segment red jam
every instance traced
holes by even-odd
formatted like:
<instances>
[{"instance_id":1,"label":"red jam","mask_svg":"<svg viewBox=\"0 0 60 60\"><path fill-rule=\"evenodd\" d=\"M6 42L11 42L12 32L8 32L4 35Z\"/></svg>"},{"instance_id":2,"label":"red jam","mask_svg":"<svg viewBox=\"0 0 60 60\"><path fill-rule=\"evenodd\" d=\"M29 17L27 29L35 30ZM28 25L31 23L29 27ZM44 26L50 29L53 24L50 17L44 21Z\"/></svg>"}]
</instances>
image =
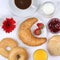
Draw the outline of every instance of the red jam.
<instances>
[{"instance_id":1,"label":"red jam","mask_svg":"<svg viewBox=\"0 0 60 60\"><path fill-rule=\"evenodd\" d=\"M48 23L48 27L49 29L52 33L56 33L60 31L60 20L58 18L55 18L51 19L52 20Z\"/></svg>"}]
</instances>

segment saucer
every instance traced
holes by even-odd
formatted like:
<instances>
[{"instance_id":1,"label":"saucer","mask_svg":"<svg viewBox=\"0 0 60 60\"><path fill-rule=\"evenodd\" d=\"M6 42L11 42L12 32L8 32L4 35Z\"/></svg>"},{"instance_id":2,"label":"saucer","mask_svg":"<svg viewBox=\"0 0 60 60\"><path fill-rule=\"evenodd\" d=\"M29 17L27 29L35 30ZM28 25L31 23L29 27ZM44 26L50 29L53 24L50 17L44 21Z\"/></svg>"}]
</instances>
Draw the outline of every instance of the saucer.
<instances>
[{"instance_id":1,"label":"saucer","mask_svg":"<svg viewBox=\"0 0 60 60\"><path fill-rule=\"evenodd\" d=\"M27 17L33 15L36 11L38 7L32 6L31 8L31 6L28 8L23 10L16 7L15 3L14 5L14 0L9 0L9 8L12 13L17 16L22 17Z\"/></svg>"}]
</instances>

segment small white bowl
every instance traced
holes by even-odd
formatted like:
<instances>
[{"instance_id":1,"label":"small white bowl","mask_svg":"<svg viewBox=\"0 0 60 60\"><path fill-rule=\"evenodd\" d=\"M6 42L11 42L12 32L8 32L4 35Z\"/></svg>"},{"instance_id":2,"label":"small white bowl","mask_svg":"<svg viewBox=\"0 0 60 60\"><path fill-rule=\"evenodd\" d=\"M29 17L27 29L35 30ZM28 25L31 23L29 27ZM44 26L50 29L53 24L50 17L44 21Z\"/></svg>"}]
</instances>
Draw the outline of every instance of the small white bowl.
<instances>
[{"instance_id":1,"label":"small white bowl","mask_svg":"<svg viewBox=\"0 0 60 60\"><path fill-rule=\"evenodd\" d=\"M43 3L39 9L39 13L41 11L42 14L47 17L50 17L54 14L55 10L55 4L52 2L48 1L44 3Z\"/></svg>"}]
</instances>

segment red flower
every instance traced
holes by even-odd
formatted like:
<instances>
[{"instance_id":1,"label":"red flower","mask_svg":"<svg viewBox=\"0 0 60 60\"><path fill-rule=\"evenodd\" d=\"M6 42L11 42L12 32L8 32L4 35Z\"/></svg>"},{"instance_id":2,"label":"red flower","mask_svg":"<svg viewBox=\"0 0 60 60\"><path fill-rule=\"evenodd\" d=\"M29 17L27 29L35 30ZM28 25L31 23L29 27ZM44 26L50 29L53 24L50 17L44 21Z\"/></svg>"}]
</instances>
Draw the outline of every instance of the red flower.
<instances>
[{"instance_id":1,"label":"red flower","mask_svg":"<svg viewBox=\"0 0 60 60\"><path fill-rule=\"evenodd\" d=\"M2 27L5 32L8 33L12 32L12 29L13 31L16 26L15 23L16 23L13 18L6 18L6 19L3 23Z\"/></svg>"}]
</instances>

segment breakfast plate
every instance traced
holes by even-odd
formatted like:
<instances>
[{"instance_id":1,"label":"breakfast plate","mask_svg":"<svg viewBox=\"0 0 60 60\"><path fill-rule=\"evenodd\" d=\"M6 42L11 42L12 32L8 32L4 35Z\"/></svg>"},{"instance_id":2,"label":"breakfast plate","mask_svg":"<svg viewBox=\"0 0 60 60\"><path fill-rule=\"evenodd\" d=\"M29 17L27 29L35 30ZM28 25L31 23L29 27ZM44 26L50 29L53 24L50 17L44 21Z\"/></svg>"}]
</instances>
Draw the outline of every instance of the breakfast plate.
<instances>
[{"instance_id":1,"label":"breakfast plate","mask_svg":"<svg viewBox=\"0 0 60 60\"><path fill-rule=\"evenodd\" d=\"M54 12L53 16L49 17L47 17L43 14L42 13L35 10L35 8L34 9L35 11L34 12L32 8L32 12L30 8L29 8L27 12L27 10L22 13L22 11L15 7L14 8L13 0L9 0L8 5L9 3L9 8L10 12L11 12L15 15L9 15L0 17L0 22L1 20L0 25L0 41L2 41L4 37L5 38L10 38L15 39L13 40L17 42L19 47L21 47L25 48L28 54L28 59L26 60L36 60L37 58L38 56L39 58L39 54L40 52L41 53L39 60L40 58L44 59L42 58L43 56L45 59L44 60L60 60L60 56L56 56L54 55L59 55L60 54L58 51L58 54L56 53L58 49L59 52L60 48L59 50L60 42L59 44L60 41L58 41L55 40L57 40L57 38L55 36L57 35L58 36L59 35L60 37L60 32L58 32L60 28L59 29L60 23L60 15L59 10L60 8L57 6L59 2L54 0L55 1L50 0L52 1L49 1L54 3L56 8ZM47 42L46 40L42 45L36 46L32 46L33 44L30 46L29 47L30 44L29 45L23 41L30 38L31 37L28 38L26 34L26 36L24 35L28 32L30 33L27 35L31 36L30 32L31 33L33 34L33 38L35 39L38 38L43 37L47 38ZM32 21L36 21L33 19L39 20L32 24L31 30L30 28L26 28L31 24L30 21L34 22ZM39 30L41 26L40 27L40 23L44 24L42 27L42 29L38 31L38 32L37 34L35 28L36 30L39 26ZM0 59L3 60L10 60L2 55L0 55ZM47 43L51 40L52 41L54 40L54 42L52 42L51 41L51 45ZM45 1L41 1L41 4L44 4L42 3L47 2L47 0ZM52 55L50 54L51 48L54 53L52 53ZM49 21L50 22L52 21L52 23L50 23L52 25L48 25ZM10 27L11 29L10 30L6 28ZM19 38L18 34L21 33ZM33 41L28 41L31 43ZM23 32L22 33L19 31L23 31ZM52 39L55 37L56 38L56 39ZM7 48L8 51L10 48ZM57 42L58 43L54 43L56 41ZM26 30L24 29L28 29L29 30ZM60 39L59 37L58 40L59 40L60 40ZM35 13L35 14L32 13L36 12ZM28 21L29 20L29 22L25 22ZM24 30L26 31L24 33ZM4 43L3 47L5 45ZM1 49L0 53L2 51ZM14 27L12 28L13 25ZM59 33L54 33L57 32ZM42 57L41 58L41 56L42 54ZM38 51L39 53L37 53ZM15 10L16 9L18 10ZM13 24L12 23L13 21ZM11 25L11 28L10 26ZM20 27L21 26L23 27ZM58 27L55 27L56 26ZM58 30L55 30L56 29ZM49 45L51 46L48 46ZM57 50L54 50L55 49Z\"/></svg>"}]
</instances>

